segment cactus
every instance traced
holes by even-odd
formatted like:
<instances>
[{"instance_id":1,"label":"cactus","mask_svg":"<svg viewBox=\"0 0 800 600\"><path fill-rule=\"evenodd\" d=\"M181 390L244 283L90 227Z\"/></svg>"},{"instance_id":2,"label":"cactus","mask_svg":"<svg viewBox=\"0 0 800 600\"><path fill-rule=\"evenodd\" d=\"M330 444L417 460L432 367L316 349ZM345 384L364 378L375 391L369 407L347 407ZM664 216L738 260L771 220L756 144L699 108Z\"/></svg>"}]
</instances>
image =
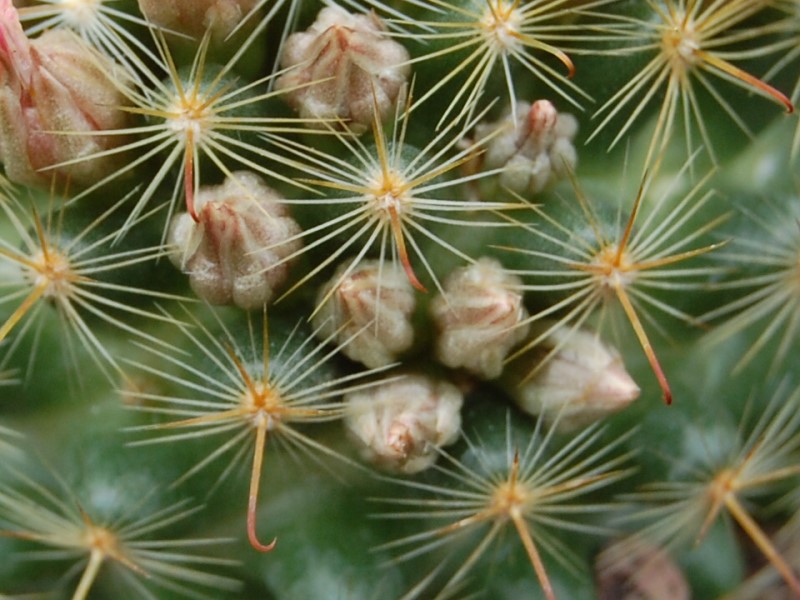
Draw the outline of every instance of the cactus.
<instances>
[{"instance_id":1,"label":"cactus","mask_svg":"<svg viewBox=\"0 0 800 600\"><path fill-rule=\"evenodd\" d=\"M800 80L800 0L202 0L0 0L0 556L0 597L287 599L464 598L623 599L800 597L800 341Z\"/></svg>"}]
</instances>

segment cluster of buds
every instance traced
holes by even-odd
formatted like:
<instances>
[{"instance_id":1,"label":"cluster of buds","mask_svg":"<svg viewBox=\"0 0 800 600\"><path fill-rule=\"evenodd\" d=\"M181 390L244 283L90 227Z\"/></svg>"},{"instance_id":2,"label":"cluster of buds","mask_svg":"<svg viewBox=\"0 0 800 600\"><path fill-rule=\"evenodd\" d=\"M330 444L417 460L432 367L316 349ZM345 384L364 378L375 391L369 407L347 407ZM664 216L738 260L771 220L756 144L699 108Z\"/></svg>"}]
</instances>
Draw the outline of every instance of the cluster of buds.
<instances>
[{"instance_id":1,"label":"cluster of buds","mask_svg":"<svg viewBox=\"0 0 800 600\"><path fill-rule=\"evenodd\" d=\"M257 5L259 0L192 0L188 2L184 0L139 0L139 8L149 21L163 28L200 38L208 31L214 40L223 40L232 33Z\"/></svg>"},{"instance_id":2,"label":"cluster of buds","mask_svg":"<svg viewBox=\"0 0 800 600\"><path fill-rule=\"evenodd\" d=\"M475 139L490 139L473 169L484 170L503 169L499 177L499 184L519 194L534 194L540 192L557 180L564 177L574 170L577 163L577 154L573 143L578 127L577 119L571 114L558 112L550 101L540 100L533 103L517 102L515 113L508 112L496 122L482 123L475 127Z\"/></svg>"},{"instance_id":3,"label":"cluster of buds","mask_svg":"<svg viewBox=\"0 0 800 600\"><path fill-rule=\"evenodd\" d=\"M639 396L640 389L626 370L619 352L602 341L595 332L563 326L554 329L530 351L510 363L503 374L503 383L511 397L522 410L555 423L564 431L584 426L607 415L623 409ZM532 328L532 338L540 337L553 324L545 321Z\"/></svg>"},{"instance_id":4,"label":"cluster of buds","mask_svg":"<svg viewBox=\"0 0 800 600\"><path fill-rule=\"evenodd\" d=\"M438 361L451 368L463 368L482 379L494 379L501 374L505 358L513 347L527 336L528 327L524 323L528 316L523 301L520 278L506 272L500 263L492 259L482 258L474 264L456 270L444 281L444 294L436 297L431 304L431 312L437 331L435 351Z\"/></svg>"},{"instance_id":5,"label":"cluster of buds","mask_svg":"<svg viewBox=\"0 0 800 600\"><path fill-rule=\"evenodd\" d=\"M349 263L341 265L327 284L320 290L317 301L320 307L313 320L319 336L325 339L334 338L336 342L343 345L342 352L351 359L373 368L389 365L402 353L410 348L414 339L412 319L416 303L414 291L403 270L395 264L373 260L360 262L354 269Z\"/></svg>"},{"instance_id":6,"label":"cluster of buds","mask_svg":"<svg viewBox=\"0 0 800 600\"><path fill-rule=\"evenodd\" d=\"M345 421L348 431L359 447L363 458L379 467L392 472L410 474L421 471L429 467L436 461L441 447L451 444L457 440L461 427L460 411L463 401L462 393L452 384L423 375L414 374L360 391L345 395Z\"/></svg>"},{"instance_id":7,"label":"cluster of buds","mask_svg":"<svg viewBox=\"0 0 800 600\"><path fill-rule=\"evenodd\" d=\"M213 304L232 304L247 310L258 308L269 302L286 279L293 256L301 247L300 228L290 216L279 195L254 174L242 171L233 173L222 185L201 187L196 196L197 222L187 213L179 213L172 221L169 233L172 263L189 275L191 287L199 297Z\"/></svg>"},{"instance_id":8,"label":"cluster of buds","mask_svg":"<svg viewBox=\"0 0 800 600\"><path fill-rule=\"evenodd\" d=\"M288 71L276 81L276 90L287 90L283 97L303 118L345 120L352 132L363 132L376 116L383 120L394 107L410 73L409 54L403 46L387 36L385 26L375 13L351 14L337 5L331 5L320 10L315 22L304 32L299 32L289 36L281 54L281 65Z\"/></svg>"},{"instance_id":9,"label":"cluster of buds","mask_svg":"<svg viewBox=\"0 0 800 600\"><path fill-rule=\"evenodd\" d=\"M0 0L0 159L10 180L29 185L48 185L55 174L80 185L91 185L119 166L113 156L88 158L121 143L122 136L103 136L101 131L122 129L128 119L122 109L123 99L113 80L125 81L125 76L112 62L89 48L73 33L63 30L51 30L34 39L27 39L20 23L19 16L11 0ZM55 169L48 168L66 161L75 162Z\"/></svg>"}]
</instances>

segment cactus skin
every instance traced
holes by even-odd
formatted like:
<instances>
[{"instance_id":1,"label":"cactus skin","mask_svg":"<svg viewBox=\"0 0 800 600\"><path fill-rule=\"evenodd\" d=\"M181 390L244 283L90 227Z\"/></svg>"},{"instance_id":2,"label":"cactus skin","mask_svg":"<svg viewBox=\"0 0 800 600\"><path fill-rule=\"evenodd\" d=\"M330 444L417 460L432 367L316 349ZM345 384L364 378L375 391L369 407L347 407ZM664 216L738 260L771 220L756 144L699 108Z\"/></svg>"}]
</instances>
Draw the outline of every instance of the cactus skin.
<instances>
[{"instance_id":1,"label":"cactus skin","mask_svg":"<svg viewBox=\"0 0 800 600\"><path fill-rule=\"evenodd\" d=\"M309 29L328 1L226 2L224 31L149 29L136 2L0 1L3 23L20 21L30 39L72 27L96 69L115 59L130 76L119 80L121 117L97 147L125 149L101 155L119 169L92 177L81 156L55 157L83 175L72 179L58 166L28 172L19 182L10 157L0 171L0 557L0 597L46 594L77 600L209 597L224 600L496 598L621 599L631 590L656 589L636 582L643 555L668 560L672 588L696 598L800 597L800 375L800 119L792 103L800 100L800 0L341 0L342 10L369 15L370 35L329 34L367 60L373 43L401 45L389 95L365 83L382 73L348 74L349 63L314 64L314 74L360 109L358 122L298 113L286 96L316 85L280 68L285 40ZM242 171L255 171L296 221L282 241L266 246L285 278L266 306L207 306L193 294L189 275L170 264L169 222L186 205L185 220L199 216L202 194ZM345 394L364 396L412 372L457 387L464 405L444 448L424 448L437 464L418 473L368 464L345 427ZM437 339L448 303L474 305L448 296L449 274L486 263L502 265L507 294L521 298L520 318L488 375L442 356ZM516 407L514 388L532 380L576 331L611 346L631 392L612 414L575 406L537 418ZM335 286L365 265L371 272L370 314L389 319L393 277L403 280L405 337L402 346L370 361L341 346L382 334L376 323L328 322L324 306ZM506 160L490 160L500 144L513 157L527 138L525 112L537 101L570 124L564 153L550 152L547 178L504 171ZM15 27L13 40L0 34L0 95L13 105L21 76L12 49L29 46ZM65 245L80 271L61 276L55 251ZM240 198L265 221L277 218L240 187ZM46 134L78 146L86 134L64 129ZM0 150L27 141L0 139Z\"/></svg>"}]
</instances>

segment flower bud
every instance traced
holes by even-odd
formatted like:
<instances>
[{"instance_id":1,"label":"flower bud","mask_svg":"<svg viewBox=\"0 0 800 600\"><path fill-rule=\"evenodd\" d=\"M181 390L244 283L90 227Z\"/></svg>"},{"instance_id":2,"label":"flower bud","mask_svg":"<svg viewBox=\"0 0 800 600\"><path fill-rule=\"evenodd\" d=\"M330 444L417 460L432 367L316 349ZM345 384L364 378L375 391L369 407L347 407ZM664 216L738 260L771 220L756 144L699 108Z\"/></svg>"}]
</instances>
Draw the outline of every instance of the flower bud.
<instances>
[{"instance_id":1,"label":"flower bud","mask_svg":"<svg viewBox=\"0 0 800 600\"><path fill-rule=\"evenodd\" d=\"M0 158L10 180L25 184L48 185L56 173L79 185L91 185L118 167L115 157L90 157L122 143L122 136L102 136L101 131L124 128L127 114L120 107L124 100L111 78L124 80L124 75L112 62L89 48L73 33L63 30L47 31L37 38L30 40L24 34L17 13L10 0L0 0ZM83 157L87 160L53 170L42 170L58 163Z\"/></svg>"},{"instance_id":2,"label":"flower bud","mask_svg":"<svg viewBox=\"0 0 800 600\"><path fill-rule=\"evenodd\" d=\"M587 330L560 326L550 333L532 350L509 364L503 378L504 386L521 409L529 414L542 416L565 430L581 427L624 408L639 396L640 390L626 370L617 350L601 341L596 333ZM532 328L531 336L539 336L551 323L543 322Z\"/></svg>"},{"instance_id":3,"label":"flower bud","mask_svg":"<svg viewBox=\"0 0 800 600\"><path fill-rule=\"evenodd\" d=\"M285 99L304 118L326 118L347 120L352 131L361 132L373 121L376 106L381 119L385 118L393 108L410 72L409 55L404 47L385 35L386 27L375 13L353 15L335 4L320 10L315 22L304 32L294 33L288 38L281 55L281 63L284 68L294 67L276 80L276 90L286 89Z\"/></svg>"},{"instance_id":4,"label":"flower bud","mask_svg":"<svg viewBox=\"0 0 800 600\"><path fill-rule=\"evenodd\" d=\"M235 172L222 185L201 187L195 199L199 221L195 222L188 213L180 213L172 221L169 234L169 243L173 248L170 258L174 264L189 276L192 288L198 296L213 304L232 304L247 310L258 308L270 301L276 290L285 282L292 261L288 257L300 249L299 227L289 215L286 207L280 201L280 196L252 172Z\"/></svg>"},{"instance_id":5,"label":"flower bud","mask_svg":"<svg viewBox=\"0 0 800 600\"><path fill-rule=\"evenodd\" d=\"M371 369L391 364L398 355L411 347L414 336L412 317L416 302L413 289L401 267L386 262L368 260L360 263L348 275L344 276L352 264L348 262L341 265L329 282L320 290L317 301L319 305L324 302L314 318L314 324L320 337L325 338L335 335L336 341L341 344L351 340L342 347L342 352L351 359L360 362Z\"/></svg>"},{"instance_id":6,"label":"flower bud","mask_svg":"<svg viewBox=\"0 0 800 600\"><path fill-rule=\"evenodd\" d=\"M518 193L538 193L576 167L577 155L572 141L577 132L577 121L573 115L557 112L553 104L546 100L540 100L530 104L521 101L517 105L516 120L510 111L497 122L480 124L475 129L476 138L481 139L494 135L487 144L481 167L485 170L504 168L499 178L499 184Z\"/></svg>"},{"instance_id":7,"label":"flower bud","mask_svg":"<svg viewBox=\"0 0 800 600\"><path fill-rule=\"evenodd\" d=\"M463 368L483 379L493 379L501 374L504 360L511 349L527 335L528 325L519 325L528 317L520 290L521 282L516 276L508 274L497 261L484 257L475 264L455 270L444 282L444 295L435 297L431 305L432 316L438 333L435 349L437 359L446 366L453 368Z\"/></svg>"},{"instance_id":8,"label":"flower bud","mask_svg":"<svg viewBox=\"0 0 800 600\"><path fill-rule=\"evenodd\" d=\"M639 541L624 540L610 545L597 556L595 567L599 600L689 600L691 596L689 584L679 566L666 552L652 545Z\"/></svg>"},{"instance_id":9,"label":"flower bud","mask_svg":"<svg viewBox=\"0 0 800 600\"><path fill-rule=\"evenodd\" d=\"M438 449L457 440L461 426L460 411L463 401L462 394L454 385L422 375L409 376L364 390L350 393L345 396L345 423L349 432L358 445L363 458L379 467L389 471L410 474L421 471L431 466L438 457Z\"/></svg>"},{"instance_id":10,"label":"flower bud","mask_svg":"<svg viewBox=\"0 0 800 600\"><path fill-rule=\"evenodd\" d=\"M220 41L230 35L256 5L259 0L139 0L139 8L149 21L163 28L200 38L210 29L213 40Z\"/></svg>"}]
</instances>

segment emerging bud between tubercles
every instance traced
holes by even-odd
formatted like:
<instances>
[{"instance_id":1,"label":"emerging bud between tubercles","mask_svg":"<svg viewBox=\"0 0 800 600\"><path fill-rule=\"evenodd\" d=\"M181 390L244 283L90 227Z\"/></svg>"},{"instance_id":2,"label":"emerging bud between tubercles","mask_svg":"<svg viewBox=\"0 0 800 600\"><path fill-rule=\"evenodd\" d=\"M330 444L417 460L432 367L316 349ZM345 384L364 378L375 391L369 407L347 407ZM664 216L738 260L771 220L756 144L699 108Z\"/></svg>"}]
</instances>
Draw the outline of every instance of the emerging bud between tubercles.
<instances>
[{"instance_id":1,"label":"emerging bud between tubercles","mask_svg":"<svg viewBox=\"0 0 800 600\"><path fill-rule=\"evenodd\" d=\"M595 566L599 600L687 600L691 597L690 588L685 576L675 561L663 550L639 540L634 541L629 539L615 542L603 550L596 559Z\"/></svg>"},{"instance_id":2,"label":"emerging bud between tubercles","mask_svg":"<svg viewBox=\"0 0 800 600\"><path fill-rule=\"evenodd\" d=\"M482 170L504 168L498 179L501 185L521 194L539 192L574 169L577 163L577 154L572 141L577 132L578 125L574 115L557 112L552 103L546 100L540 100L533 103L519 102L516 108L516 121L510 111L495 122L478 124L475 129L475 139L482 139L501 130L487 143L485 153L480 157Z\"/></svg>"},{"instance_id":3,"label":"emerging bud between tubercles","mask_svg":"<svg viewBox=\"0 0 800 600\"><path fill-rule=\"evenodd\" d=\"M503 379L504 386L520 408L529 414L540 415L551 422L557 421L559 428L565 430L581 427L624 408L639 396L640 389L628 373L617 350L601 341L596 333L583 329L573 330L567 327L558 327L531 351L527 352L507 366ZM552 323L542 322L532 329L532 336L539 336Z\"/></svg>"},{"instance_id":4,"label":"emerging bud between tubercles","mask_svg":"<svg viewBox=\"0 0 800 600\"><path fill-rule=\"evenodd\" d=\"M222 41L235 29L257 4L259 0L139 0L140 9L150 22L163 28L200 38L210 29L213 40Z\"/></svg>"},{"instance_id":5,"label":"emerging bud between tubercles","mask_svg":"<svg viewBox=\"0 0 800 600\"><path fill-rule=\"evenodd\" d=\"M322 8L316 20L306 31L292 34L287 40L281 56L282 67L291 69L276 80L276 90L288 90L284 96L289 104L304 118L325 118L346 120L352 131L361 132L373 121L376 106L381 119L385 118L394 107L401 90L406 83L410 72L408 52L402 45L386 36L384 24L375 13L353 15L337 5Z\"/></svg>"},{"instance_id":6,"label":"emerging bud between tubercles","mask_svg":"<svg viewBox=\"0 0 800 600\"><path fill-rule=\"evenodd\" d=\"M332 278L319 292L317 302L324 303L313 319L319 337L326 338L335 335L337 343L342 344L351 339L341 350L350 359L360 362L371 369L391 364L398 355L411 347L414 337L412 318L416 302L413 288L401 267L391 263L374 260L360 262L348 275L349 262L340 266Z\"/></svg>"},{"instance_id":7,"label":"emerging bud between tubercles","mask_svg":"<svg viewBox=\"0 0 800 600\"><path fill-rule=\"evenodd\" d=\"M54 174L68 178L77 185L91 185L119 166L115 157L89 158L93 155L122 143L123 136L102 136L102 131L124 128L127 118L120 106L125 102L111 78L124 80L125 76L111 61L90 49L74 33L64 30L52 30L31 41L25 36L16 10L10 0L0 0L0 159L10 180L29 185L49 185ZM84 157L88 159L54 170L42 170L53 165Z\"/></svg>"},{"instance_id":8,"label":"emerging bud between tubercles","mask_svg":"<svg viewBox=\"0 0 800 600\"><path fill-rule=\"evenodd\" d=\"M198 296L213 304L232 304L247 310L258 308L269 302L287 277L292 261L287 258L300 249L299 227L289 214L279 195L253 173L242 171L233 173L222 185L201 187L195 199L199 222L195 222L188 213L180 213L173 219L169 234L169 243L173 248L170 257L174 265L189 275L192 288Z\"/></svg>"},{"instance_id":9,"label":"emerging bud between tubercles","mask_svg":"<svg viewBox=\"0 0 800 600\"><path fill-rule=\"evenodd\" d=\"M432 302L431 309L433 319L438 332L435 350L437 359L446 366L453 368L463 368L483 379L493 379L501 374L504 360L512 348L527 336L528 326L520 324L528 317L520 290L521 282L516 276L507 273L499 262L483 257L475 264L455 270L446 280L443 287L444 295L437 296Z\"/></svg>"},{"instance_id":10,"label":"emerging bud between tubercles","mask_svg":"<svg viewBox=\"0 0 800 600\"><path fill-rule=\"evenodd\" d=\"M431 466L438 458L438 449L457 440L461 426L460 410L463 402L462 393L452 384L423 375L415 374L361 391L345 395L345 424L353 438L359 446L362 458L388 471L409 474L419 472Z\"/></svg>"}]
</instances>

